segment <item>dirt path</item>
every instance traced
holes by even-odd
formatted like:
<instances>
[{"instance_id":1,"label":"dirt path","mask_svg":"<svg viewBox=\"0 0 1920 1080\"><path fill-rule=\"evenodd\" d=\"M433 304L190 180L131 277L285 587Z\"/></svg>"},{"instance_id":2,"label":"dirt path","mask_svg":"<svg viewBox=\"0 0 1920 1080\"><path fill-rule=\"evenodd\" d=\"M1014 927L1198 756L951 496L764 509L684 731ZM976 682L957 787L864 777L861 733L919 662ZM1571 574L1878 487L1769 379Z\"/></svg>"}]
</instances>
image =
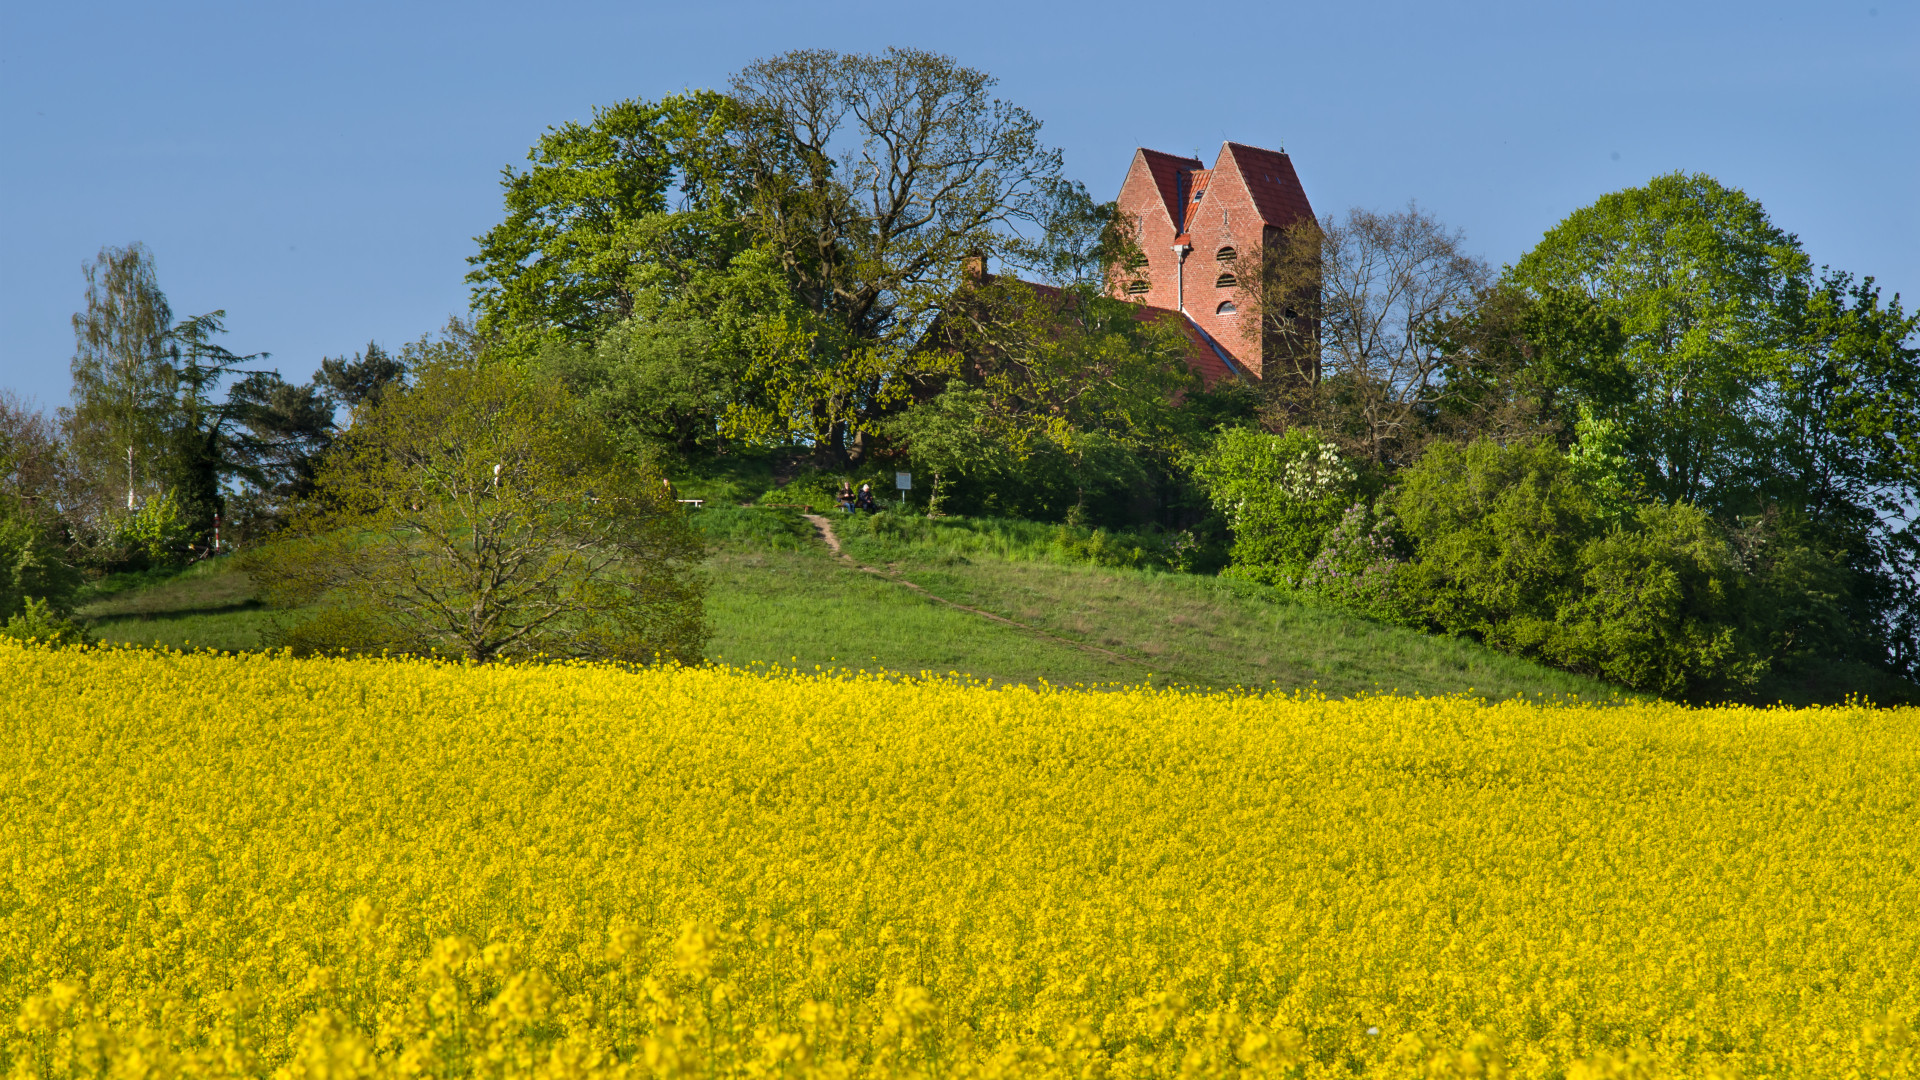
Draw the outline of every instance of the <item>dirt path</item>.
<instances>
[{"instance_id":1,"label":"dirt path","mask_svg":"<svg viewBox=\"0 0 1920 1080\"><path fill-rule=\"evenodd\" d=\"M1103 648L1065 638L994 613L945 599L898 575L860 564L844 551L830 519L820 515L808 513L801 515L814 526L835 557L851 567L903 586L937 603L1004 625L1018 629L1053 642L1124 664L1137 664L1141 662Z\"/></svg>"}]
</instances>

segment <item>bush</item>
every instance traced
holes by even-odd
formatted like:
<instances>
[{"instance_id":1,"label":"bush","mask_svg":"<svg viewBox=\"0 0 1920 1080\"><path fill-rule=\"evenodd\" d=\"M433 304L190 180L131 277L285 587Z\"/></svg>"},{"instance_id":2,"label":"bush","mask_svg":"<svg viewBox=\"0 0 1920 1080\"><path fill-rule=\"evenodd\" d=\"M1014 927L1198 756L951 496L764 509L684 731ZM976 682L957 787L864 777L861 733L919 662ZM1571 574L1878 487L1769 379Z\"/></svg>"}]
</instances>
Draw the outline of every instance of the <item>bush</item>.
<instances>
[{"instance_id":1,"label":"bush","mask_svg":"<svg viewBox=\"0 0 1920 1080\"><path fill-rule=\"evenodd\" d=\"M1750 590L1734 550L1702 511L1690 505L1639 504L1617 523L1608 524L1620 508L1592 493L1566 457L1546 442L1503 446L1484 440L1465 446L1437 445L1405 473L1391 500L1413 553L1393 577L1408 616L1432 628L1474 637L1496 648L1664 695L1679 695L1717 684L1750 685L1768 666L1743 628Z\"/></svg>"},{"instance_id":2,"label":"bush","mask_svg":"<svg viewBox=\"0 0 1920 1080\"><path fill-rule=\"evenodd\" d=\"M1345 512L1300 580L1300 590L1366 616L1390 622L1409 622L1405 594L1396 581L1404 563L1394 537L1397 523L1392 515L1377 513L1365 503L1356 503Z\"/></svg>"},{"instance_id":3,"label":"bush","mask_svg":"<svg viewBox=\"0 0 1920 1080\"><path fill-rule=\"evenodd\" d=\"M965 474L942 476L939 512L973 517L1018 518L1040 522L1119 529L1137 526L1154 518L1165 473L1158 458L1120 440L1097 432L1076 434L1071 449L1046 437L1033 439L1024 457L1004 456L993 466ZM915 464L915 490L907 503L924 505L931 488L930 466ZM885 473L887 487L892 488L892 471Z\"/></svg>"},{"instance_id":4,"label":"bush","mask_svg":"<svg viewBox=\"0 0 1920 1080\"><path fill-rule=\"evenodd\" d=\"M1439 443L1402 475L1390 502L1415 556L1400 575L1413 616L1449 633L1470 635L1502 651L1535 656L1552 649L1559 632L1558 611L1580 591L1580 549L1597 528L1598 507L1557 449L1545 441L1505 446L1484 439L1465 446Z\"/></svg>"},{"instance_id":5,"label":"bush","mask_svg":"<svg viewBox=\"0 0 1920 1080\"><path fill-rule=\"evenodd\" d=\"M1214 509L1226 520L1233 537L1231 557L1236 574L1265 584L1296 586L1331 532L1365 486L1362 475L1329 444L1311 431L1299 428L1277 436L1247 427L1222 430L1204 451L1188 456L1182 463L1205 490Z\"/></svg>"},{"instance_id":6,"label":"bush","mask_svg":"<svg viewBox=\"0 0 1920 1080\"><path fill-rule=\"evenodd\" d=\"M1821 528L1796 511L1773 510L1748 518L1728 537L1748 581L1745 623L1779 669L1834 661L1883 662L1889 651L1880 616L1899 602L1891 592L1899 586L1878 572L1879 555L1864 523L1832 522ZM1848 536L1847 524L1856 525Z\"/></svg>"},{"instance_id":7,"label":"bush","mask_svg":"<svg viewBox=\"0 0 1920 1080\"><path fill-rule=\"evenodd\" d=\"M94 640L83 626L55 610L46 600L30 597L25 599L21 610L10 617L0 629L0 636L21 640L34 641L56 647L74 645L91 644Z\"/></svg>"},{"instance_id":8,"label":"bush","mask_svg":"<svg viewBox=\"0 0 1920 1080\"><path fill-rule=\"evenodd\" d=\"M70 598L81 584L81 573L67 561L59 549L36 522L24 515L9 513L0 505L0 619L21 613L34 597L51 604L53 610L65 611Z\"/></svg>"},{"instance_id":9,"label":"bush","mask_svg":"<svg viewBox=\"0 0 1920 1080\"><path fill-rule=\"evenodd\" d=\"M170 490L160 496L147 499L136 513L120 525L114 545L145 559L146 565L159 567L179 565L185 561L194 533L181 508L174 492Z\"/></svg>"},{"instance_id":10,"label":"bush","mask_svg":"<svg viewBox=\"0 0 1920 1080\"><path fill-rule=\"evenodd\" d=\"M704 549L661 476L621 453L604 430L559 387L500 365L424 367L409 390L385 394L324 460L314 501L300 509L280 542L248 553L246 567L270 603L319 607L312 617L287 627L282 643L307 651L444 653L482 662L500 658L558 657L643 662L662 657L697 663L707 634L697 565Z\"/></svg>"},{"instance_id":11,"label":"bush","mask_svg":"<svg viewBox=\"0 0 1920 1080\"><path fill-rule=\"evenodd\" d=\"M1768 667L1766 660L1751 650L1736 614L1743 609L1746 584L1731 548L1700 509L1689 504L1639 507L1630 526L1614 529L1586 544L1580 553L1582 589L1559 611L1560 634L1543 658L1560 666L1601 677L1638 689L1675 697L1714 681L1750 686Z\"/></svg>"}]
</instances>

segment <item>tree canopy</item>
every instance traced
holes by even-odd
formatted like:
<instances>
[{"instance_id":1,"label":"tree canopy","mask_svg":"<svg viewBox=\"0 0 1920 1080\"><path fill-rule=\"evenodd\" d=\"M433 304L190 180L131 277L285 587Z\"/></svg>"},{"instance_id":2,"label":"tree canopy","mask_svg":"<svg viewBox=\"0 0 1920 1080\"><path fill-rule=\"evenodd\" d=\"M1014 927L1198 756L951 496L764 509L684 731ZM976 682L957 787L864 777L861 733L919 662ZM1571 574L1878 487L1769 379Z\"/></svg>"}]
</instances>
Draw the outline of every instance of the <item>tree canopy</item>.
<instances>
[{"instance_id":1,"label":"tree canopy","mask_svg":"<svg viewBox=\"0 0 1920 1080\"><path fill-rule=\"evenodd\" d=\"M804 49L757 62L734 76L726 95L704 91L598 109L591 121L552 128L529 153L530 167L504 176L507 219L483 236L470 275L481 329L502 356L549 354L591 395L644 385L665 392L660 414L635 420L642 435L686 448L725 437L763 443L807 442L831 459L862 458L879 426L908 403L923 380L944 375L943 358L920 349L924 337L960 286L967 257L1006 260L1062 279L1084 274L1112 214L1060 176L1060 157L1039 140L1040 122L1021 107L992 97L993 77L933 52L892 48L877 56ZM624 347L592 357L600 339L628 321ZM724 422L712 432L691 416L711 414L717 402Z\"/></svg>"},{"instance_id":2,"label":"tree canopy","mask_svg":"<svg viewBox=\"0 0 1920 1080\"><path fill-rule=\"evenodd\" d=\"M1771 389L1787 366L1792 310L1808 290L1809 263L1796 238L1773 224L1757 201L1704 175L1675 174L1608 195L1566 217L1509 270L1507 279L1542 295L1561 290L1590 298L1619 325L1625 341L1621 354L1637 392L1615 405L1640 453L1651 489L1664 500L1736 504L1751 491L1752 464L1766 455L1774 433Z\"/></svg>"},{"instance_id":3,"label":"tree canopy","mask_svg":"<svg viewBox=\"0 0 1920 1080\"><path fill-rule=\"evenodd\" d=\"M220 344L225 312L175 319L142 246L105 250L86 270L87 304L75 318L74 403L56 436L0 408L7 555L21 567L125 566L201 553L214 512L233 507L259 537L291 518L295 530L262 580L323 612L288 641L457 652L468 657L698 655L697 548L660 481L756 470L824 490L911 469L930 513L992 514L1154 531L1188 568L1234 559L1234 574L1374 617L1452 633L1666 694L1751 684L1765 668L1846 661L1920 672L1920 346L1920 319L1868 277L1819 267L1749 194L1701 174L1662 175L1574 211L1498 274L1430 211L1354 209L1266 233L1259 268L1236 262L1237 315L1265 375L1203 383L1190 364L1199 328L1122 298L1141 264L1139 223L1067 179L1036 115L996 96L993 76L933 51L895 48L872 54L800 49L750 63L717 89L617 102L545 131L501 180L504 211L469 261L474 320L401 347L330 357L302 384ZM33 585L14 584L0 602L23 606Z\"/></svg>"},{"instance_id":4,"label":"tree canopy","mask_svg":"<svg viewBox=\"0 0 1920 1080\"><path fill-rule=\"evenodd\" d=\"M590 123L569 122L549 130L528 153L529 169L503 171L506 219L483 234L469 274L479 331L502 356L531 356L544 345L585 343L634 313L637 294L696 265L723 265L739 247L723 214L735 186L725 166L729 156L722 136L735 109L724 95L703 91L669 97L658 103L630 100L595 109Z\"/></svg>"},{"instance_id":5,"label":"tree canopy","mask_svg":"<svg viewBox=\"0 0 1920 1080\"><path fill-rule=\"evenodd\" d=\"M483 662L504 657L561 656L643 662L662 657L695 662L706 639L695 567L702 549L659 475L621 456L601 426L556 385L497 363L427 366L407 391L386 394L321 463L314 497L289 525L285 539L254 554L249 565L271 599L315 607L287 630L287 643L305 649L437 651Z\"/></svg>"}]
</instances>

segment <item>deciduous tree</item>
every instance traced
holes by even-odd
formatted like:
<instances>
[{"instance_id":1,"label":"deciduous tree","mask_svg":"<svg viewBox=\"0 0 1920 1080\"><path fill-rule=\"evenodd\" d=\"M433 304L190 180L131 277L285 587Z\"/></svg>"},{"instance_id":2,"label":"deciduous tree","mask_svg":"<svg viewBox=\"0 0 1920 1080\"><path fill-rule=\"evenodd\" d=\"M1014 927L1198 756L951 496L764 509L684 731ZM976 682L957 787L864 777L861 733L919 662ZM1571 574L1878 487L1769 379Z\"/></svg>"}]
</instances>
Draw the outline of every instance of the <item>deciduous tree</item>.
<instances>
[{"instance_id":1,"label":"deciduous tree","mask_svg":"<svg viewBox=\"0 0 1920 1080\"><path fill-rule=\"evenodd\" d=\"M658 474L620 455L602 427L551 380L531 378L507 364L468 363L427 366L406 392L390 393L347 433L320 467L315 498L294 520L284 540L253 555L252 568L277 603L314 605L288 632L288 643L307 648L392 649L461 655L475 661L546 655L648 662L657 656L696 662L706 635L695 568L702 548Z\"/></svg>"},{"instance_id":2,"label":"deciduous tree","mask_svg":"<svg viewBox=\"0 0 1920 1080\"><path fill-rule=\"evenodd\" d=\"M1359 209L1323 222L1309 219L1282 231L1268 247L1259 273L1244 275L1240 286L1249 336L1267 341L1274 358L1263 381L1274 395L1272 426L1311 425L1338 439L1349 451L1374 463L1405 465L1424 443L1430 418L1443 397L1448 356L1444 329L1471 304L1490 276L1485 264L1465 252L1461 235L1411 204L1406 210L1385 214Z\"/></svg>"},{"instance_id":3,"label":"deciduous tree","mask_svg":"<svg viewBox=\"0 0 1920 1080\"><path fill-rule=\"evenodd\" d=\"M9 390L0 389L0 495L15 500L25 508L50 516L57 511L64 491L70 484L70 461L61 442L59 428L49 416Z\"/></svg>"},{"instance_id":4,"label":"deciduous tree","mask_svg":"<svg viewBox=\"0 0 1920 1080\"><path fill-rule=\"evenodd\" d=\"M1059 153L1039 142L1040 122L1021 107L990 97L994 78L935 52L895 48L875 56L804 49L757 62L734 77L730 91L741 109L734 135L737 165L748 193L744 219L756 238L780 263L804 312L757 371L782 425L838 455L860 456L863 435L906 399L905 384L938 367L915 347L961 284L969 255L1022 260L1057 214L1064 194Z\"/></svg>"},{"instance_id":5,"label":"deciduous tree","mask_svg":"<svg viewBox=\"0 0 1920 1080\"><path fill-rule=\"evenodd\" d=\"M1633 395L1635 382L1619 355L1625 342L1618 323L1586 295L1551 289L1538 296L1506 283L1483 290L1454 317L1443 321L1436 330L1444 355L1443 383L1434 418L1437 431L1462 441L1488 436L1504 443L1550 436L1565 446L1573 441L1583 413L1605 420Z\"/></svg>"},{"instance_id":6,"label":"deciduous tree","mask_svg":"<svg viewBox=\"0 0 1920 1080\"><path fill-rule=\"evenodd\" d=\"M1905 312L1898 297L1884 298L1872 279L1829 271L1792 308L1786 366L1772 388L1775 435L1759 483L1768 510L1762 520L1771 526L1785 513L1851 582L1852 588L1819 590L1838 597L1845 614L1837 633L1833 618L1795 628L1802 644L1911 671L1920 660L1920 550L1913 528L1914 508L1920 501L1920 313Z\"/></svg>"},{"instance_id":7,"label":"deciduous tree","mask_svg":"<svg viewBox=\"0 0 1920 1080\"><path fill-rule=\"evenodd\" d=\"M596 109L590 122L569 122L549 130L528 153L529 168L503 170L507 218L478 238L479 252L468 261L479 331L501 356L531 357L548 345L583 345L631 315L648 269L686 261L688 244L711 259L716 232L728 233L729 151L721 136L734 110L724 95L700 90L654 102L631 100Z\"/></svg>"},{"instance_id":8,"label":"deciduous tree","mask_svg":"<svg viewBox=\"0 0 1920 1080\"><path fill-rule=\"evenodd\" d=\"M1201 388L1186 360L1189 340L1177 318L1141 319L1138 306L1110 297L1092 283L1048 288L1001 276L973 283L950 299L930 346L947 353L939 370L948 393L970 391L964 411L949 403L915 405L913 412L938 412L942 424L970 414L980 434L1016 463L1041 453L1061 453L1078 477L1072 515L1083 513L1088 489L1107 484L1115 454L1134 459L1130 471L1140 480L1153 470L1141 465L1156 461L1164 472L1197 433L1179 406L1181 396ZM902 433L928 428L934 416L908 421Z\"/></svg>"},{"instance_id":9,"label":"deciduous tree","mask_svg":"<svg viewBox=\"0 0 1920 1080\"><path fill-rule=\"evenodd\" d=\"M1768 455L1774 438L1771 388L1787 363L1792 306L1808 290L1809 264L1795 237L1774 226L1756 200L1705 175L1675 173L1607 196L1565 218L1510 269L1506 279L1543 296L1554 289L1589 297L1620 326L1626 340L1621 354L1637 391L1619 406L1651 489L1661 499L1736 510L1748 509L1754 492L1755 463Z\"/></svg>"},{"instance_id":10,"label":"deciduous tree","mask_svg":"<svg viewBox=\"0 0 1920 1080\"><path fill-rule=\"evenodd\" d=\"M103 248L92 264L82 267L86 282L85 308L72 317L77 346L72 362L71 405L61 413L61 423L82 489L74 493L88 503L84 515L96 518L118 503L130 513L141 493L154 493L160 484L169 440L168 419L177 376L167 345L173 327L171 309L158 284L152 256L142 243L119 248Z\"/></svg>"}]
</instances>

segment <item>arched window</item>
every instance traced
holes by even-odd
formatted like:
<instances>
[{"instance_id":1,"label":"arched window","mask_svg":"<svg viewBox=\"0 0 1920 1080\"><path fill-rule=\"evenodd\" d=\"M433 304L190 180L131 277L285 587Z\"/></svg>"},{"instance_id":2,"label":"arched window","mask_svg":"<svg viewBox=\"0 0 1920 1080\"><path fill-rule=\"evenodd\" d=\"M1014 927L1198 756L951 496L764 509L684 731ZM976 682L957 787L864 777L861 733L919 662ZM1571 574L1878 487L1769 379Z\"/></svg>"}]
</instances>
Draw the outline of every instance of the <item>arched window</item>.
<instances>
[{"instance_id":1,"label":"arched window","mask_svg":"<svg viewBox=\"0 0 1920 1080\"><path fill-rule=\"evenodd\" d=\"M1216 288L1232 288L1237 286L1237 278L1232 272L1223 272L1217 277L1216 284Z\"/></svg>"},{"instance_id":2,"label":"arched window","mask_svg":"<svg viewBox=\"0 0 1920 1080\"><path fill-rule=\"evenodd\" d=\"M1127 283L1126 290L1130 295L1144 294L1150 290L1150 283L1143 279L1135 279Z\"/></svg>"},{"instance_id":3,"label":"arched window","mask_svg":"<svg viewBox=\"0 0 1920 1080\"><path fill-rule=\"evenodd\" d=\"M1221 263L1233 263L1237 258L1237 254L1236 249L1231 246L1223 246L1216 252L1216 260Z\"/></svg>"},{"instance_id":4,"label":"arched window","mask_svg":"<svg viewBox=\"0 0 1920 1080\"><path fill-rule=\"evenodd\" d=\"M1231 301L1223 301L1216 307L1216 315L1232 315L1237 314L1237 309L1235 304Z\"/></svg>"}]
</instances>

